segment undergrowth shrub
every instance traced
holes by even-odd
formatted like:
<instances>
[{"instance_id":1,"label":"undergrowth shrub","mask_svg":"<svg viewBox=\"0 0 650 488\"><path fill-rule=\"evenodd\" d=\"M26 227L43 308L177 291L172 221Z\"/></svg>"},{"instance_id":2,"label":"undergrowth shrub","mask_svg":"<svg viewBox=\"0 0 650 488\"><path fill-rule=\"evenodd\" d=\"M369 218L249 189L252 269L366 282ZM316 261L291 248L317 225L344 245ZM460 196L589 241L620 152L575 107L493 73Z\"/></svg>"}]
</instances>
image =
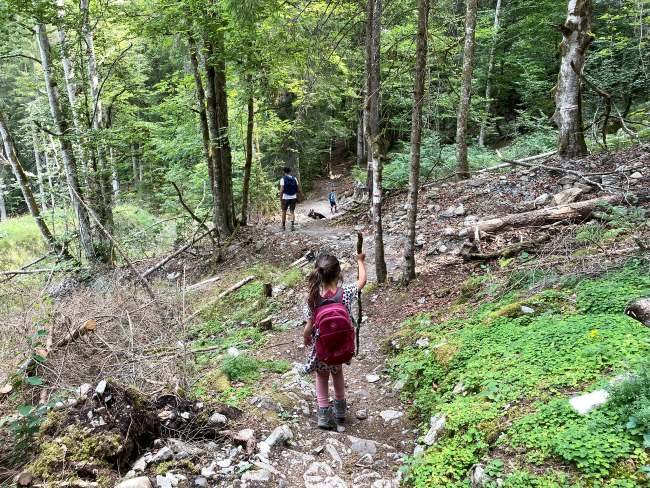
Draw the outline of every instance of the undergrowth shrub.
<instances>
[{"instance_id":1,"label":"undergrowth shrub","mask_svg":"<svg viewBox=\"0 0 650 488\"><path fill-rule=\"evenodd\" d=\"M447 419L443 436L435 445L410 461L408 481L414 486L447 487L467 486L467 473L472 464L490 462L488 452L508 456L514 459L499 477L509 487L636 486L648 481L643 466L649 461L642 442L650 424L650 368L643 366L638 374L612 389L612 401L586 415L578 415L567 401L575 393L605 385L610 377L638 368L650 352L650 330L622 313L628 301L650 293L650 274L642 261L633 261L628 266L597 279L565 281L559 286L528 297L526 288L507 293L499 300L481 303L463 317L437 322L423 314L409 319L395 339L399 346L390 359L390 368L395 377L407 381L401 395L412 403L414 412L422 422L423 432L427 431L430 416L444 414ZM465 436L470 432L475 433L470 442ZM574 485L576 478L586 483Z\"/></svg>"}]
</instances>

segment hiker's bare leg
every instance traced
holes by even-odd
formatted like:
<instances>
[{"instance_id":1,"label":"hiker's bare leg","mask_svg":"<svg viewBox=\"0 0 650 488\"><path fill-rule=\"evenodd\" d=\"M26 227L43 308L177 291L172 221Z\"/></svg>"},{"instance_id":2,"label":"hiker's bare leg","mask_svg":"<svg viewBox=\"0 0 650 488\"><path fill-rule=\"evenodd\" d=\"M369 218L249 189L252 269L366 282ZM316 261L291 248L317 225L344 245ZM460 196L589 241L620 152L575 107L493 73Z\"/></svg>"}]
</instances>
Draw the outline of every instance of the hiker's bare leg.
<instances>
[{"instance_id":1,"label":"hiker's bare leg","mask_svg":"<svg viewBox=\"0 0 650 488\"><path fill-rule=\"evenodd\" d=\"M324 408L329 407L329 400L328 383L330 372L327 368L323 371L316 371L316 391L317 401L319 408Z\"/></svg>"}]
</instances>

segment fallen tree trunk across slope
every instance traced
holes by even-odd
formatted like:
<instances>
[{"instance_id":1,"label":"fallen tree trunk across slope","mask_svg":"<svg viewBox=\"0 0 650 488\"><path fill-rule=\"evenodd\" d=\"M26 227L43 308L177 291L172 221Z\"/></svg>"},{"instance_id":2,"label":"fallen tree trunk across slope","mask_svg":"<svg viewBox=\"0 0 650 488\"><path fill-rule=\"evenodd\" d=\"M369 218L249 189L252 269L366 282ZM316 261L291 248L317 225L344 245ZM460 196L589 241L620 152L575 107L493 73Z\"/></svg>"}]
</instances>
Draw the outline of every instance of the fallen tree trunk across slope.
<instances>
[{"instance_id":1,"label":"fallen tree trunk across slope","mask_svg":"<svg viewBox=\"0 0 650 488\"><path fill-rule=\"evenodd\" d=\"M474 225L466 227L468 237L472 240L479 236L481 232L488 233L513 228L542 225L565 220L572 221L588 218L601 205L615 205L633 201L644 202L650 200L650 193L636 196L621 194L608 195L589 200L514 214L510 214L502 217L481 221Z\"/></svg>"}]
</instances>

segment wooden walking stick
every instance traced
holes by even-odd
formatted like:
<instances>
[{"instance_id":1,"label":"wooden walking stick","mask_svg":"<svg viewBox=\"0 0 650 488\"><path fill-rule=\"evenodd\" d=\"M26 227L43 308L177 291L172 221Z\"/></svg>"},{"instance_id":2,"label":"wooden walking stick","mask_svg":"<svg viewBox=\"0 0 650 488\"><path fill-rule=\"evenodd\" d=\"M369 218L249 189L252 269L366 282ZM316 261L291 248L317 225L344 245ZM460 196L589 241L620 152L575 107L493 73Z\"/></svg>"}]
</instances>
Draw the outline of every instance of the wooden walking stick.
<instances>
[{"instance_id":1,"label":"wooden walking stick","mask_svg":"<svg viewBox=\"0 0 650 488\"><path fill-rule=\"evenodd\" d=\"M356 334L356 352L355 356L359 356L360 346L360 329L362 318L362 305L361 288L358 291L358 308ZM357 254L361 254L363 251L363 236L361 232L357 232Z\"/></svg>"}]
</instances>

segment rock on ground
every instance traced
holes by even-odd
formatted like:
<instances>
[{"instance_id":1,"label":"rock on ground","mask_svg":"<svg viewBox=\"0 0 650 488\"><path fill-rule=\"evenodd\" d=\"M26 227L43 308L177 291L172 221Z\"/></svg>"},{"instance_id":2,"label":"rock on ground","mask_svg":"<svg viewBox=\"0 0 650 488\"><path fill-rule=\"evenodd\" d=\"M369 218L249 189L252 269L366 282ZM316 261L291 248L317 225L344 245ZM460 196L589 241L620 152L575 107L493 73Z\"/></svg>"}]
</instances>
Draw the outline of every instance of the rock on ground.
<instances>
[{"instance_id":1,"label":"rock on ground","mask_svg":"<svg viewBox=\"0 0 650 488\"><path fill-rule=\"evenodd\" d=\"M320 462L313 462L304 473L303 478L305 484L305 488L347 488L347 485L340 477L336 476L330 465Z\"/></svg>"}]
</instances>

